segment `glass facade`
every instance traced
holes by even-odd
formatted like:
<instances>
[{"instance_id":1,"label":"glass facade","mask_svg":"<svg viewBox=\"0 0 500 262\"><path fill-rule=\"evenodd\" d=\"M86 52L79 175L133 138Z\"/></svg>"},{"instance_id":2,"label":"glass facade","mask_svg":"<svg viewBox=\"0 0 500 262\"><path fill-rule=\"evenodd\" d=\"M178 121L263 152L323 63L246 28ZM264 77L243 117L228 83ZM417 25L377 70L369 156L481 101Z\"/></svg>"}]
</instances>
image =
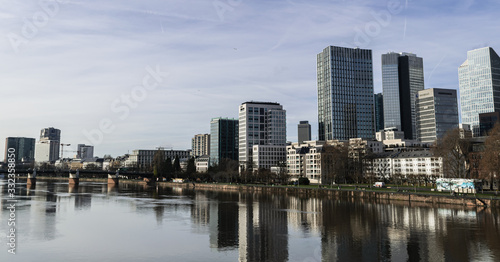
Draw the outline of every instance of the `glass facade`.
<instances>
[{"instance_id":1,"label":"glass facade","mask_svg":"<svg viewBox=\"0 0 500 262\"><path fill-rule=\"evenodd\" d=\"M417 92L424 89L423 59L411 53L397 53L391 52L382 56L382 76L384 107L384 125L386 128L395 127L400 131L404 131L406 139L416 139L416 118L415 105Z\"/></svg>"},{"instance_id":2,"label":"glass facade","mask_svg":"<svg viewBox=\"0 0 500 262\"><path fill-rule=\"evenodd\" d=\"M375 116L375 131L377 132L384 129L384 111L383 98L383 94L381 93L376 93L378 94L374 94L374 98Z\"/></svg>"},{"instance_id":3,"label":"glass facade","mask_svg":"<svg viewBox=\"0 0 500 262\"><path fill-rule=\"evenodd\" d=\"M461 115L462 123L466 124L470 124L474 136L480 136L479 115L480 113L500 112L500 59L496 52L490 47L472 50L467 52L467 60L458 68L459 76L459 85L460 95Z\"/></svg>"},{"instance_id":4,"label":"glass facade","mask_svg":"<svg viewBox=\"0 0 500 262\"><path fill-rule=\"evenodd\" d=\"M420 90L417 95L416 102L417 135L418 140L423 143L433 143L438 139L443 137L447 131L458 127L459 122L458 113L457 93L456 90L431 88L433 89Z\"/></svg>"},{"instance_id":5,"label":"glass facade","mask_svg":"<svg viewBox=\"0 0 500 262\"><path fill-rule=\"evenodd\" d=\"M6 164L8 159L7 157L9 148L13 148L15 153L15 157L16 163L30 163L35 161L35 138L15 137L6 137L5 152L4 156Z\"/></svg>"},{"instance_id":6,"label":"glass facade","mask_svg":"<svg viewBox=\"0 0 500 262\"><path fill-rule=\"evenodd\" d=\"M317 75L318 97L318 118L319 140L347 140L351 138L363 138L374 139L374 110L373 87L372 54L371 50L355 48L349 48L330 46L317 55Z\"/></svg>"},{"instance_id":7,"label":"glass facade","mask_svg":"<svg viewBox=\"0 0 500 262\"><path fill-rule=\"evenodd\" d=\"M218 164L221 159L227 159L238 160L238 120L234 119L222 118L215 118L211 120L210 127L210 166Z\"/></svg>"}]
</instances>

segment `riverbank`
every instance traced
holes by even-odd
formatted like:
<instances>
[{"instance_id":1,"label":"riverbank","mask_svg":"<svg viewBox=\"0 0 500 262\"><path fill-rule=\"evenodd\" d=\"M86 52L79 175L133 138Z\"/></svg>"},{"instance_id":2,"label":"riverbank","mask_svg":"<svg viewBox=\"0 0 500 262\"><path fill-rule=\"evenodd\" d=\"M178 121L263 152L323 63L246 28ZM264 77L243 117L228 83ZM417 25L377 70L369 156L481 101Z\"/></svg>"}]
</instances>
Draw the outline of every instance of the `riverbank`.
<instances>
[{"instance_id":1,"label":"riverbank","mask_svg":"<svg viewBox=\"0 0 500 262\"><path fill-rule=\"evenodd\" d=\"M500 198L493 196L486 196L469 194L467 195L450 195L449 193L427 192L398 192L387 189L378 190L374 189L359 188L355 189L344 186L339 188L311 187L283 186L254 185L234 184L206 183L184 183L158 182L157 185L166 187L213 191L234 191L241 192L283 194L292 195L299 195L305 197L318 197L347 198L355 201L362 199L382 201L400 201L438 205L457 205L473 207L474 206L485 206L493 208L500 208ZM107 179L101 178L80 178L80 182L92 182L107 183ZM37 181L52 180L67 180L66 178L54 177L37 177ZM145 184L145 182L140 180L132 180L120 179L119 183L130 183Z\"/></svg>"}]
</instances>

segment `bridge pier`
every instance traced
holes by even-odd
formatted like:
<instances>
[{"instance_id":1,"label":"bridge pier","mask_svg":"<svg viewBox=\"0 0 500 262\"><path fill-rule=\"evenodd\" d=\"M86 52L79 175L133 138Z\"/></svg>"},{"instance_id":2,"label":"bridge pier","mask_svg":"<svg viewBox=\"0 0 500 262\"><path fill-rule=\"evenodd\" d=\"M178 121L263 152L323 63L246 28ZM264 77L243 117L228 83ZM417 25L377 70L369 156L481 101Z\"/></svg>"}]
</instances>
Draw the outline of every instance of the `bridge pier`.
<instances>
[{"instance_id":1,"label":"bridge pier","mask_svg":"<svg viewBox=\"0 0 500 262\"><path fill-rule=\"evenodd\" d=\"M108 185L118 185L119 183L119 179L118 174L119 176L119 171L117 171L115 175L108 174Z\"/></svg>"},{"instance_id":2,"label":"bridge pier","mask_svg":"<svg viewBox=\"0 0 500 262\"><path fill-rule=\"evenodd\" d=\"M78 185L79 183L79 170L77 170L75 174L69 173L69 184L72 185Z\"/></svg>"},{"instance_id":3,"label":"bridge pier","mask_svg":"<svg viewBox=\"0 0 500 262\"><path fill-rule=\"evenodd\" d=\"M34 169L32 173L28 173L27 178L27 185L36 186L36 169Z\"/></svg>"}]
</instances>

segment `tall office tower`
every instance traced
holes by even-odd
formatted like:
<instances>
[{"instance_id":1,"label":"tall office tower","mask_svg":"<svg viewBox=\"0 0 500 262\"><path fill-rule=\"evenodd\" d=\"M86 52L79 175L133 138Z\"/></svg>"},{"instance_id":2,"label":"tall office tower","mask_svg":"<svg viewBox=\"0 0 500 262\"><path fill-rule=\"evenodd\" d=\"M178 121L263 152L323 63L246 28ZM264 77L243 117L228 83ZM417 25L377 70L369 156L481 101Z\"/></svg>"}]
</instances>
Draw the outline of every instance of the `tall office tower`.
<instances>
[{"instance_id":1,"label":"tall office tower","mask_svg":"<svg viewBox=\"0 0 500 262\"><path fill-rule=\"evenodd\" d=\"M374 98L375 118L375 131L377 132L384 129L384 111L383 98L383 94L381 93L376 93L378 94L374 94Z\"/></svg>"},{"instance_id":2,"label":"tall office tower","mask_svg":"<svg viewBox=\"0 0 500 262\"><path fill-rule=\"evenodd\" d=\"M346 140L357 137L370 139L374 139L374 122L373 118L374 110L373 87L372 54L371 50L355 48L354 49L334 46L329 46L317 55L317 75L318 97L318 124L319 140Z\"/></svg>"},{"instance_id":3,"label":"tall office tower","mask_svg":"<svg viewBox=\"0 0 500 262\"><path fill-rule=\"evenodd\" d=\"M459 122L458 111L457 90L432 88L419 91L417 94L416 104L417 136L418 140L423 143L433 143L444 136L446 132L452 129L458 128Z\"/></svg>"},{"instance_id":4,"label":"tall office tower","mask_svg":"<svg viewBox=\"0 0 500 262\"><path fill-rule=\"evenodd\" d=\"M406 139L416 139L416 125L415 102L417 92L424 89L423 59L411 53L397 53L392 52L382 55L382 75L383 93L384 115L384 124L385 128L396 127L399 131L404 131Z\"/></svg>"},{"instance_id":5,"label":"tall office tower","mask_svg":"<svg viewBox=\"0 0 500 262\"><path fill-rule=\"evenodd\" d=\"M298 140L299 144L301 144L305 141L310 141L311 139L311 126L308 121L300 121L298 125Z\"/></svg>"},{"instance_id":6,"label":"tall office tower","mask_svg":"<svg viewBox=\"0 0 500 262\"><path fill-rule=\"evenodd\" d=\"M461 109L461 119L463 124L470 124L474 136L480 136L479 115L480 113L500 112L500 58L494 50L490 47L472 50L467 52L467 60L458 68L459 78L459 86Z\"/></svg>"},{"instance_id":7,"label":"tall office tower","mask_svg":"<svg viewBox=\"0 0 500 262\"><path fill-rule=\"evenodd\" d=\"M77 153L76 158L84 160L93 159L94 157L94 147L90 145L80 144L78 144L77 147Z\"/></svg>"},{"instance_id":8,"label":"tall office tower","mask_svg":"<svg viewBox=\"0 0 500 262\"><path fill-rule=\"evenodd\" d=\"M40 138L39 142L36 143L35 148L35 162L53 162L59 159L60 149L59 150L60 144L60 138L61 130L51 127L45 128L41 130Z\"/></svg>"},{"instance_id":9,"label":"tall office tower","mask_svg":"<svg viewBox=\"0 0 500 262\"><path fill-rule=\"evenodd\" d=\"M210 154L210 134L197 134L199 135L195 135L192 139L192 149L191 153L193 157L197 157Z\"/></svg>"},{"instance_id":10,"label":"tall office tower","mask_svg":"<svg viewBox=\"0 0 500 262\"><path fill-rule=\"evenodd\" d=\"M239 106L239 157L240 167L247 169L251 164L254 170L259 167L253 162L253 154L254 146L268 146L272 147L275 154L274 159L269 159L268 163L275 164L276 160L285 160L286 156L285 152L286 148L286 112L279 103L263 102L245 102ZM283 153L277 154L274 147L283 147ZM259 150L259 152L267 152L267 150ZM258 155L264 157L263 155Z\"/></svg>"},{"instance_id":11,"label":"tall office tower","mask_svg":"<svg viewBox=\"0 0 500 262\"><path fill-rule=\"evenodd\" d=\"M238 119L220 118L213 118L210 123L210 166L219 164L221 159L229 159L238 161Z\"/></svg>"},{"instance_id":12,"label":"tall office tower","mask_svg":"<svg viewBox=\"0 0 500 262\"><path fill-rule=\"evenodd\" d=\"M5 152L5 161L7 164L8 160L9 149L11 148L14 150L13 153L16 163L30 163L34 162L35 158L35 138L17 137L6 137Z\"/></svg>"}]
</instances>

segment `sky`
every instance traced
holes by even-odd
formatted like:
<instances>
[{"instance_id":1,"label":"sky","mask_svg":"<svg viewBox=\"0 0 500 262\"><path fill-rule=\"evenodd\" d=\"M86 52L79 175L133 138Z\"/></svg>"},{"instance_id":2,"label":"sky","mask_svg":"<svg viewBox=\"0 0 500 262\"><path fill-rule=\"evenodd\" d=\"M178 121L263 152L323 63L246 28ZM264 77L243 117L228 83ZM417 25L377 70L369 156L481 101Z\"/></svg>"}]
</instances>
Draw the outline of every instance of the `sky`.
<instances>
[{"instance_id":1,"label":"sky","mask_svg":"<svg viewBox=\"0 0 500 262\"><path fill-rule=\"evenodd\" d=\"M401 0L376 1L354 0L146 0L26 1L0 0L0 37L0 70L1 104L4 109L0 116L0 148L5 148L5 137L30 137L38 139L42 128L53 127L61 129L61 142L72 145L65 148L64 156L73 156L78 143L93 144L96 157L108 154L116 157L140 149L170 148L189 149L193 135L210 132L210 119L216 117L237 118L238 106L246 101L264 101L281 103L287 112L287 140L297 141L297 123L306 119L312 124L312 140L317 138L317 108L316 55L329 45L372 49L373 58L374 92L381 92L381 55L390 51L415 53L424 59L425 88L441 88L458 89L458 68L466 59L467 51L487 46L500 50L499 22L496 10L500 10L500 2L492 0L475 1L471 0Z\"/></svg>"}]
</instances>

